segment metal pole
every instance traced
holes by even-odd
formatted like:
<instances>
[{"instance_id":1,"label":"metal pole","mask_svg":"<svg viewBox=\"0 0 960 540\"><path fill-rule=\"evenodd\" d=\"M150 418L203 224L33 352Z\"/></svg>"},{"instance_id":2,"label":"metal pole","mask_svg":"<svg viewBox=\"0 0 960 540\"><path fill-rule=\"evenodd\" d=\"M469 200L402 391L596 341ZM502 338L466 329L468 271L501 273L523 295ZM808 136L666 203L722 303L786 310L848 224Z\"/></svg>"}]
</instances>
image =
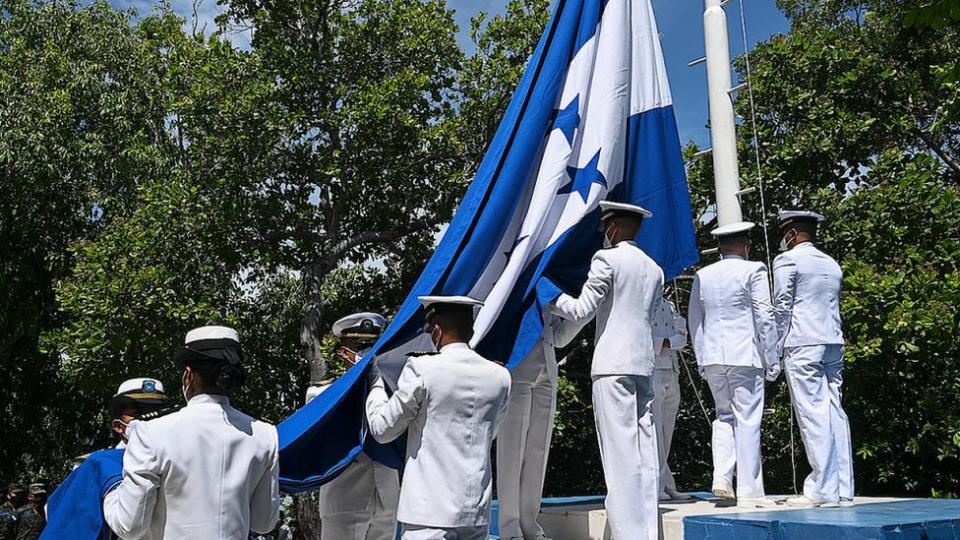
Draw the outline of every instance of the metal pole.
<instances>
[{"instance_id":1,"label":"metal pole","mask_svg":"<svg viewBox=\"0 0 960 540\"><path fill-rule=\"evenodd\" d=\"M742 215L737 193L740 189L738 161L737 157L735 117L730 93L732 85L727 20L722 0L705 0L704 29L711 133L716 197L717 225L722 226L742 221Z\"/></svg>"}]
</instances>

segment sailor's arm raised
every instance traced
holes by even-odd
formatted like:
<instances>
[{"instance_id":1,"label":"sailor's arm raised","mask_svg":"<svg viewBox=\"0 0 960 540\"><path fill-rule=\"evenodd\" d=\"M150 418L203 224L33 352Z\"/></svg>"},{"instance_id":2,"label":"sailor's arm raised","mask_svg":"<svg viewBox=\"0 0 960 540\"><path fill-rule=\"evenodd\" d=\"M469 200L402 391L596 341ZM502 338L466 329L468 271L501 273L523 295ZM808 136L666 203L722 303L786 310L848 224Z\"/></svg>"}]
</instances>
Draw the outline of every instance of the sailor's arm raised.
<instances>
[{"instance_id":1,"label":"sailor's arm raised","mask_svg":"<svg viewBox=\"0 0 960 540\"><path fill-rule=\"evenodd\" d=\"M396 392L388 398L382 377L376 375L371 387L366 403L366 413L371 435L380 443L387 443L394 440L406 431L411 421L417 416L426 393L422 377L418 372L415 361L408 360L399 377Z\"/></svg>"}]
</instances>

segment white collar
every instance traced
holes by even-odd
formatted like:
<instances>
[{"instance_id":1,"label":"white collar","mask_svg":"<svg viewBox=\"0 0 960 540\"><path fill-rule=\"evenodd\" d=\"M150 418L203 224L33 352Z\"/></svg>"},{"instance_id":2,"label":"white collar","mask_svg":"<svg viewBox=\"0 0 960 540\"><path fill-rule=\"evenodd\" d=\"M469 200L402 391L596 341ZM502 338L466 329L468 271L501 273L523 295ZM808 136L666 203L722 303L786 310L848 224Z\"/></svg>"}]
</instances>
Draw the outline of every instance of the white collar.
<instances>
[{"instance_id":1,"label":"white collar","mask_svg":"<svg viewBox=\"0 0 960 540\"><path fill-rule=\"evenodd\" d=\"M615 245L615 247L618 247L624 244L628 244L630 245L637 246L637 242L634 240L622 240Z\"/></svg>"},{"instance_id":2,"label":"white collar","mask_svg":"<svg viewBox=\"0 0 960 540\"><path fill-rule=\"evenodd\" d=\"M187 406L191 406L201 404L217 404L225 406L229 405L229 398L224 395L200 393L194 396L188 401Z\"/></svg>"},{"instance_id":3,"label":"white collar","mask_svg":"<svg viewBox=\"0 0 960 540\"><path fill-rule=\"evenodd\" d=\"M744 260L744 258L738 255L722 255L722 260L726 260L730 259L735 260Z\"/></svg>"},{"instance_id":4,"label":"white collar","mask_svg":"<svg viewBox=\"0 0 960 540\"><path fill-rule=\"evenodd\" d=\"M464 342L457 342L451 343L446 345L441 348L439 352L459 350L469 350L471 349L468 343Z\"/></svg>"}]
</instances>

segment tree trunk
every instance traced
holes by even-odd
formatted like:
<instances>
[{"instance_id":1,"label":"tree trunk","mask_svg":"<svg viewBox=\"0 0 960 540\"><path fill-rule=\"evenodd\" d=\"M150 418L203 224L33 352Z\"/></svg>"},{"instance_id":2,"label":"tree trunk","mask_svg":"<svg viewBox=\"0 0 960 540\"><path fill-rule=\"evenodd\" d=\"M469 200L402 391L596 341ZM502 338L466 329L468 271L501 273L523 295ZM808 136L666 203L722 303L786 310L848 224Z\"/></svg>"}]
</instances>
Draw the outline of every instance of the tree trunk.
<instances>
[{"instance_id":1,"label":"tree trunk","mask_svg":"<svg viewBox=\"0 0 960 540\"><path fill-rule=\"evenodd\" d=\"M322 285L326 272L316 266L305 268L302 274L302 284L304 291L304 315L301 325L300 340L302 357L310 369L311 383L316 383L323 379L327 370L326 363L321 350L322 339L325 333L321 326L322 322L323 300Z\"/></svg>"},{"instance_id":2,"label":"tree trunk","mask_svg":"<svg viewBox=\"0 0 960 540\"><path fill-rule=\"evenodd\" d=\"M294 502L296 517L300 531L304 540L320 540L322 526L319 511L319 496L317 491L294 496Z\"/></svg>"}]
</instances>

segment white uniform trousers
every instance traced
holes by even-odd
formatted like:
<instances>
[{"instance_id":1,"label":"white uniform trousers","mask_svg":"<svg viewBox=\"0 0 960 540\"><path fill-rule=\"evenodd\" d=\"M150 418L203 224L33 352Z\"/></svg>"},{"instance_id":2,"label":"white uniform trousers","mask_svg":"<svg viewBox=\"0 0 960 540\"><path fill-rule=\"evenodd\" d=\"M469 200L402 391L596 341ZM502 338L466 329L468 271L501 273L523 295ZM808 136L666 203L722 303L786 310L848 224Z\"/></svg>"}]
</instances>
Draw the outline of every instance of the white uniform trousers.
<instances>
[{"instance_id":1,"label":"white uniform trousers","mask_svg":"<svg viewBox=\"0 0 960 540\"><path fill-rule=\"evenodd\" d=\"M475 527L440 528L424 527L405 524L402 536L402 540L486 540L489 536L489 527L485 526Z\"/></svg>"},{"instance_id":2,"label":"white uniform trousers","mask_svg":"<svg viewBox=\"0 0 960 540\"><path fill-rule=\"evenodd\" d=\"M614 540L658 540L658 481L659 467L656 435L651 412L654 394L652 377L633 375L594 376L592 387L594 409L607 494L605 502L608 524Z\"/></svg>"},{"instance_id":3,"label":"white uniform trousers","mask_svg":"<svg viewBox=\"0 0 960 540\"><path fill-rule=\"evenodd\" d=\"M672 439L681 399L678 373L675 366L670 368L656 368L654 374L654 388L655 396L653 404L653 419L656 431L660 469L659 476L659 493L664 494L666 489L676 491L676 485L668 463Z\"/></svg>"},{"instance_id":4,"label":"white uniform trousers","mask_svg":"<svg viewBox=\"0 0 960 540\"><path fill-rule=\"evenodd\" d=\"M397 472L373 461L364 454L339 477L321 488L321 540L395 540L397 528L397 507L398 487ZM327 506L334 506L333 511L324 508L324 501L335 500L339 497L343 498L352 497L353 503L345 504L343 499ZM358 494L368 494L366 504L356 500ZM382 491L388 493L388 501L381 495Z\"/></svg>"},{"instance_id":5,"label":"white uniform trousers","mask_svg":"<svg viewBox=\"0 0 960 540\"><path fill-rule=\"evenodd\" d=\"M555 415L557 375L555 366L551 367L545 364L534 382L516 381L511 385L509 410L497 437L497 490L499 501L499 536L505 540L520 538L532 540L545 535L537 521L540 505Z\"/></svg>"},{"instance_id":6,"label":"white uniform trousers","mask_svg":"<svg viewBox=\"0 0 960 540\"><path fill-rule=\"evenodd\" d=\"M371 496L377 499L374 512L343 512L322 518L321 535L321 540L395 540L397 527L396 514L396 507L386 508L379 500L379 496L375 490Z\"/></svg>"},{"instance_id":7,"label":"white uniform trousers","mask_svg":"<svg viewBox=\"0 0 960 540\"><path fill-rule=\"evenodd\" d=\"M784 358L786 375L806 453L812 471L805 481L803 494L811 500L819 502L836 502L841 498L852 499L854 491L851 438L848 418L842 407L842 378L844 351L843 345L815 345L785 348Z\"/></svg>"},{"instance_id":8,"label":"white uniform trousers","mask_svg":"<svg viewBox=\"0 0 960 540\"><path fill-rule=\"evenodd\" d=\"M714 482L721 478L732 485L736 473L736 494L738 498L759 498L765 496L763 484L760 439L764 400L764 372L760 368L740 366L708 365L703 368L703 374L709 385L715 402L716 418L713 423L712 444L714 467Z\"/></svg>"}]
</instances>

